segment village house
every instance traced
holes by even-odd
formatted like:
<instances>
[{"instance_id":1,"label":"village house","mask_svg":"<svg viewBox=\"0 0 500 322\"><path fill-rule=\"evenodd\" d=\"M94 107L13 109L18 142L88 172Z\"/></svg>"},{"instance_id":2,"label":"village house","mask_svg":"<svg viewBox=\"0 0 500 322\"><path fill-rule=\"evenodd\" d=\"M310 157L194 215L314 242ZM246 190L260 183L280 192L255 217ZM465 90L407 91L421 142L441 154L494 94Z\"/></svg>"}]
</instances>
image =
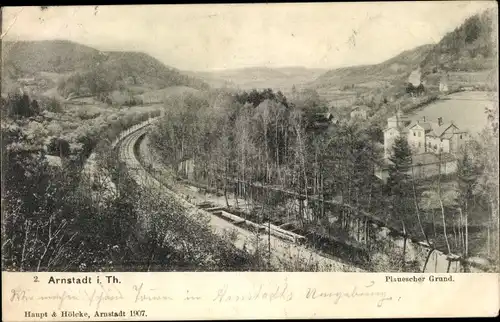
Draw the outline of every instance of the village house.
<instances>
[{"instance_id":1,"label":"village house","mask_svg":"<svg viewBox=\"0 0 500 322\"><path fill-rule=\"evenodd\" d=\"M395 116L388 118L387 123L387 127L384 131L384 156L386 159L389 158L392 152L392 147L395 140L399 135L403 134L407 131L406 126L411 123L410 119L402 114L400 110Z\"/></svg>"},{"instance_id":2,"label":"village house","mask_svg":"<svg viewBox=\"0 0 500 322\"><path fill-rule=\"evenodd\" d=\"M442 173L450 174L456 171L456 155L468 138L468 134L466 130L461 130L457 125L452 122L443 122L442 117L438 117L437 122L428 121L424 116L421 120L411 120L399 111L395 116L388 118L387 123L387 127L384 131L384 158L386 161L386 167L377 170L376 175L380 178L385 180L387 177L387 167L390 162L389 159L392 153L392 149L395 139L402 135L406 138L412 151L413 170L413 174L418 177L423 177L437 174L437 169L441 168Z\"/></svg>"},{"instance_id":3,"label":"village house","mask_svg":"<svg viewBox=\"0 0 500 322\"><path fill-rule=\"evenodd\" d=\"M354 106L351 111L350 116L351 119L361 119L366 120L367 118L368 112L368 108L365 106Z\"/></svg>"},{"instance_id":4,"label":"village house","mask_svg":"<svg viewBox=\"0 0 500 322\"><path fill-rule=\"evenodd\" d=\"M388 119L387 127L384 131L384 145L385 157L388 158L392 152L392 146L396 138L400 135L405 135L412 150L413 154L432 153L438 154L441 153L449 153L454 154L458 152L460 148L466 140L468 135L466 131L460 129L457 125L452 122L443 122L442 117L438 117L437 122L428 121L424 116L421 120L411 121L399 111L396 115Z\"/></svg>"},{"instance_id":5,"label":"village house","mask_svg":"<svg viewBox=\"0 0 500 322\"><path fill-rule=\"evenodd\" d=\"M325 129L331 126L332 125L336 125L339 123L339 119L335 117L334 117L332 113L317 113L312 116L311 120L310 129Z\"/></svg>"},{"instance_id":6,"label":"village house","mask_svg":"<svg viewBox=\"0 0 500 322\"><path fill-rule=\"evenodd\" d=\"M17 79L18 83L22 84L23 85L34 85L36 84L36 80L35 77L31 76L32 77L25 77L19 78Z\"/></svg>"}]
</instances>

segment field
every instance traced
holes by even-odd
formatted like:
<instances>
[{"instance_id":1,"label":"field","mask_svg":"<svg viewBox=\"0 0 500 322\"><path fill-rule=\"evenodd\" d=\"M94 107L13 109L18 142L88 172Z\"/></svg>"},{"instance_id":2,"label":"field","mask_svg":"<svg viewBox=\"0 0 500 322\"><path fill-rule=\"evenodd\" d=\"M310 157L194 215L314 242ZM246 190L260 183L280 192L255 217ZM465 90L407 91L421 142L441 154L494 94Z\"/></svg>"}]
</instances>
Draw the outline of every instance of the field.
<instances>
[{"instance_id":1,"label":"field","mask_svg":"<svg viewBox=\"0 0 500 322\"><path fill-rule=\"evenodd\" d=\"M180 95L190 93L195 93L199 91L191 87L181 86L173 86L162 89L144 92L144 93L136 96L139 98L146 104L151 103L159 103L164 101L164 99L170 96Z\"/></svg>"},{"instance_id":2,"label":"field","mask_svg":"<svg viewBox=\"0 0 500 322\"><path fill-rule=\"evenodd\" d=\"M313 81L326 70L319 69L313 69L298 67L266 68L268 67L251 67L239 69L204 72L185 72L189 75L202 79L215 88L238 88L243 90L260 89L264 89L271 88L276 91L280 90L284 93L290 93L293 86L299 89L303 88L309 83Z\"/></svg>"},{"instance_id":3,"label":"field","mask_svg":"<svg viewBox=\"0 0 500 322\"><path fill-rule=\"evenodd\" d=\"M436 121L438 117L443 117L443 122L454 122L459 128L469 130L473 135L479 133L487 124L487 117L485 111L485 107L494 107L494 100L489 92L460 92L447 96L446 99L436 101L409 116L413 120L421 120L424 115L428 121Z\"/></svg>"}]
</instances>

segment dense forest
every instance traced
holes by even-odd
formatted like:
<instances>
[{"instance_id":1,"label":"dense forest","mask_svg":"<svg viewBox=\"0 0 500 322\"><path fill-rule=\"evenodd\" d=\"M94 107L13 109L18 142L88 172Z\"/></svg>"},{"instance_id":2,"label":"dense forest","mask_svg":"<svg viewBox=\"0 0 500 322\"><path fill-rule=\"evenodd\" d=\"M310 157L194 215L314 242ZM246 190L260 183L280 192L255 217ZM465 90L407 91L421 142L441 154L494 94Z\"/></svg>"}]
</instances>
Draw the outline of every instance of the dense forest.
<instances>
[{"instance_id":1,"label":"dense forest","mask_svg":"<svg viewBox=\"0 0 500 322\"><path fill-rule=\"evenodd\" d=\"M28 75L33 76L37 75L41 72L55 73L64 76L58 85L58 91L65 97L71 93L79 95L97 95L127 86L144 86L156 89L179 85L192 87L198 89L207 89L208 85L199 79L186 75L175 69L165 65L156 59L146 54L138 52L102 52L87 46L68 41L57 40L49 41L27 41L7 42L3 43L3 62L7 72L1 78L9 77L15 79Z\"/></svg>"},{"instance_id":2,"label":"dense forest","mask_svg":"<svg viewBox=\"0 0 500 322\"><path fill-rule=\"evenodd\" d=\"M110 142L123 130L146 119L157 112L131 110L128 114L118 113L106 115L103 122L102 115L95 115L89 119L77 119L55 102L34 100L27 95L12 94L2 101L2 269L17 271L121 271L229 270L268 269L265 263L258 262L258 257L242 252L231 245L229 236L222 238L216 235L202 222L195 218L182 214L185 210L167 197L137 186L117 157L117 151L111 148ZM68 137L62 128L54 129L60 136L50 136L50 121L55 115L61 127L65 116L69 116L72 122L79 125L77 136ZM97 165L93 174L82 170L90 152L95 152ZM53 162L55 156L60 162ZM109 177L113 183L109 186Z\"/></svg>"},{"instance_id":3,"label":"dense forest","mask_svg":"<svg viewBox=\"0 0 500 322\"><path fill-rule=\"evenodd\" d=\"M441 71L477 71L494 68L496 60L496 52L494 35L493 30L494 11L492 9L470 17L461 25L451 32L445 35L439 43L433 47L431 51L420 64L425 73Z\"/></svg>"},{"instance_id":4,"label":"dense forest","mask_svg":"<svg viewBox=\"0 0 500 322\"><path fill-rule=\"evenodd\" d=\"M498 231L497 216L498 197L492 193L497 185L490 180L493 174L490 144L498 144L495 138L496 125L484 130L481 142L471 141L464 149L458 163L459 170L456 176L440 174L429 179L419 179L408 173L412 168L411 153L406 140L399 140L394 148L387 185L374 176L374 170L382 164L380 149L381 129L374 125L350 121L341 122L333 126L321 119L323 110L320 101L312 108L305 92L297 93L295 99L284 98L281 93L265 90L232 95L192 96L167 101L164 119L151 135L156 148L163 156L165 163L177 170L183 161L193 160L195 165L191 181L219 189L227 199L234 195L264 205L264 210L254 216L257 221L270 220L279 224L290 223L299 229L312 230L323 236L335 237L344 236L346 242L353 238L348 234L355 218L368 213L377 220L411 238L423 241L445 252L469 256L485 256L494 262L498 260L497 238L492 235ZM249 187L268 187L263 196L252 196ZM298 205L285 196L291 194L301 196ZM477 226L484 227L484 222L488 222L488 228L478 235ZM364 245L372 250L378 245ZM336 200L338 205L332 208L331 203ZM186 175L180 170L179 175Z\"/></svg>"}]
</instances>

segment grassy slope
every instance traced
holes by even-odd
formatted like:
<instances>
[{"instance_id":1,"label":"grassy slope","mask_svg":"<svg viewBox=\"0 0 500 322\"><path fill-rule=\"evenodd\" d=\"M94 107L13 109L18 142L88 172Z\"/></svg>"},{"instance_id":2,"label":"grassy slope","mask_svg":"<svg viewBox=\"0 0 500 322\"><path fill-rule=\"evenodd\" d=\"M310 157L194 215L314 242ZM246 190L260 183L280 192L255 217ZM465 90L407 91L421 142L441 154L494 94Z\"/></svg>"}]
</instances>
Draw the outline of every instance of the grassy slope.
<instances>
[{"instance_id":1,"label":"grassy slope","mask_svg":"<svg viewBox=\"0 0 500 322\"><path fill-rule=\"evenodd\" d=\"M398 55L382 63L374 65L367 65L342 68L331 70L318 77L317 80L310 84L313 87L320 89L326 89L341 88L342 86L354 84L356 86L361 86L372 87L376 83L384 85L388 82L404 79L419 65L422 60L432 49L433 45L424 45L414 49L405 51Z\"/></svg>"}]
</instances>

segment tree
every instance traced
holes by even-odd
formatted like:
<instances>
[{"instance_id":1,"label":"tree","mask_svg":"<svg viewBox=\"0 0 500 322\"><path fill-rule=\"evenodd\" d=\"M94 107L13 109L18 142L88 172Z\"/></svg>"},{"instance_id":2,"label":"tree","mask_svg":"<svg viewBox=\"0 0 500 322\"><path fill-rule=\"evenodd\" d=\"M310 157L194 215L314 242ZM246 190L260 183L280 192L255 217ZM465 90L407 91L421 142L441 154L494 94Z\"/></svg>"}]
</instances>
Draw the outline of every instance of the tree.
<instances>
[{"instance_id":1,"label":"tree","mask_svg":"<svg viewBox=\"0 0 500 322\"><path fill-rule=\"evenodd\" d=\"M480 160L482 172L479 176L475 191L481 198L489 210L489 215L487 229L488 234L487 249L487 255L497 262L499 259L499 229L500 225L499 212L499 172L498 168L499 162L499 156L498 152L499 146L499 109L496 107L486 111L488 118L488 125L480 134L479 145L477 154Z\"/></svg>"},{"instance_id":2,"label":"tree","mask_svg":"<svg viewBox=\"0 0 500 322\"><path fill-rule=\"evenodd\" d=\"M469 252L468 225L469 225L469 211L470 205L474 197L475 187L477 185L478 173L477 165L473 163L469 150L465 148L460 159L458 161L457 173L459 197L458 196L461 219L461 225L465 228L463 240L463 253L466 258ZM464 218L461 218L463 214Z\"/></svg>"},{"instance_id":3,"label":"tree","mask_svg":"<svg viewBox=\"0 0 500 322\"><path fill-rule=\"evenodd\" d=\"M410 175L407 173L410 171L412 164L412 160L411 149L406 139L402 134L395 139L392 149L393 149L391 156L389 158L390 163L389 168L389 175L387 183L388 191L392 199L393 211L397 212L402 215L406 213L408 208L406 204L406 200L410 195L411 191L410 180Z\"/></svg>"},{"instance_id":4,"label":"tree","mask_svg":"<svg viewBox=\"0 0 500 322\"><path fill-rule=\"evenodd\" d=\"M46 109L50 112L57 113L61 113L64 111L62 107L60 102L54 97L52 97L46 104Z\"/></svg>"},{"instance_id":5,"label":"tree","mask_svg":"<svg viewBox=\"0 0 500 322\"><path fill-rule=\"evenodd\" d=\"M47 150L48 154L53 155L60 156L58 157L64 158L68 157L70 153L70 146L67 140L60 138L53 137L50 141L47 147Z\"/></svg>"},{"instance_id":6,"label":"tree","mask_svg":"<svg viewBox=\"0 0 500 322\"><path fill-rule=\"evenodd\" d=\"M295 101L297 98L298 93L296 88L295 83L292 87L291 93L291 97L292 101Z\"/></svg>"},{"instance_id":7,"label":"tree","mask_svg":"<svg viewBox=\"0 0 500 322\"><path fill-rule=\"evenodd\" d=\"M414 91L415 93L415 88L412 83L408 83L406 87L406 93L413 95Z\"/></svg>"},{"instance_id":8,"label":"tree","mask_svg":"<svg viewBox=\"0 0 500 322\"><path fill-rule=\"evenodd\" d=\"M447 247L447 251L450 255L452 251L448 237L446 220L446 216L445 207L453 207L457 205L457 200L458 194L455 189L443 189L443 188L439 178L436 183L435 189L431 189L427 190L422 193L421 204L422 209L428 211L434 211L437 209L441 209L441 215L443 227L443 236Z\"/></svg>"},{"instance_id":9,"label":"tree","mask_svg":"<svg viewBox=\"0 0 500 322\"><path fill-rule=\"evenodd\" d=\"M417 87L415 91L416 91L417 95L420 95L424 93L425 89L423 84L421 82L418 87Z\"/></svg>"},{"instance_id":10,"label":"tree","mask_svg":"<svg viewBox=\"0 0 500 322\"><path fill-rule=\"evenodd\" d=\"M402 222L403 233L405 234L402 265L404 268L405 260L406 236L408 227L412 226L414 220L411 209L412 209L412 192L411 179L408 172L411 170L412 164L412 157L410 147L405 136L400 135L394 141L392 154L389 159L390 163L389 168L389 175L387 183L387 187L390 203L391 215L393 220Z\"/></svg>"},{"instance_id":11,"label":"tree","mask_svg":"<svg viewBox=\"0 0 500 322\"><path fill-rule=\"evenodd\" d=\"M33 114L36 115L40 113L40 107L37 100L32 100L30 106L30 108Z\"/></svg>"},{"instance_id":12,"label":"tree","mask_svg":"<svg viewBox=\"0 0 500 322\"><path fill-rule=\"evenodd\" d=\"M40 112L39 106L37 101L31 101L29 96L25 93L21 94L17 93L10 93L7 98L6 105L7 115L11 117L30 117L36 115Z\"/></svg>"}]
</instances>

